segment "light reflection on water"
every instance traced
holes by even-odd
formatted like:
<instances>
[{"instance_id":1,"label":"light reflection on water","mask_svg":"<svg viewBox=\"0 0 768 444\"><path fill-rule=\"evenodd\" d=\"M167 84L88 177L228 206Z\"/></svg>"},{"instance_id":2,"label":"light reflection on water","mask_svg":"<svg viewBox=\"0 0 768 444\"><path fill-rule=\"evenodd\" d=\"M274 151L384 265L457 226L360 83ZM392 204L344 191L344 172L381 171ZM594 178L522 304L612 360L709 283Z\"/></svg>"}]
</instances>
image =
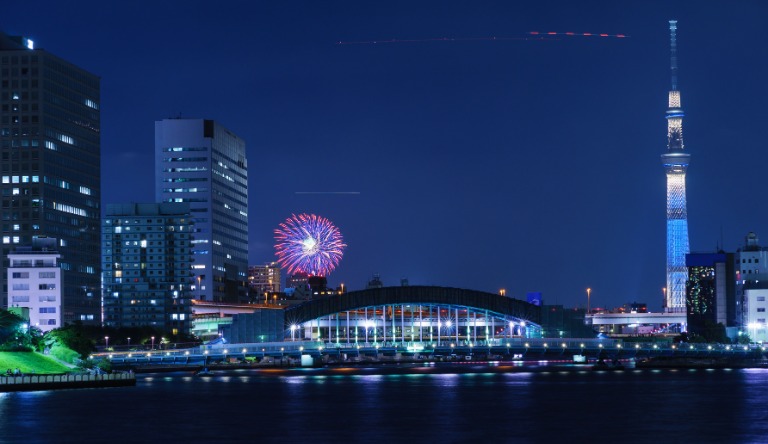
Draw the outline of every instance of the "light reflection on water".
<instances>
[{"instance_id":1,"label":"light reflection on water","mask_svg":"<svg viewBox=\"0 0 768 444\"><path fill-rule=\"evenodd\" d=\"M409 374L266 375L247 371L226 372L209 377L193 377L188 374L139 375L136 388L89 389L0 394L0 443L135 442L277 442L300 441L323 442L395 442L439 439L443 442L594 442L596 434L625 443L646 442L748 443L762 441L768 434L768 409L764 400L768 370L634 370L606 372L550 370L545 372Z\"/></svg>"}]
</instances>

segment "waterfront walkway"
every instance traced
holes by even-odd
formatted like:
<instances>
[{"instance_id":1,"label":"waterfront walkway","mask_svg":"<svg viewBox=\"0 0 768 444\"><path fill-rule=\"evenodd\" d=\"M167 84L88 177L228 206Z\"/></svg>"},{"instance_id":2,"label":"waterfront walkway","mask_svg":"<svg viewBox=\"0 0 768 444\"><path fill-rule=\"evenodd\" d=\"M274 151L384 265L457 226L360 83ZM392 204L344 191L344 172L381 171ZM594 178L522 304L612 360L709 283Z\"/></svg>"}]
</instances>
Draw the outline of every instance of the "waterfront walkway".
<instances>
[{"instance_id":1,"label":"waterfront walkway","mask_svg":"<svg viewBox=\"0 0 768 444\"><path fill-rule=\"evenodd\" d=\"M79 374L45 375L0 376L0 392L27 391L59 389L99 387L110 387L133 386L136 384L135 375L132 373L115 373L111 374L97 375Z\"/></svg>"},{"instance_id":2,"label":"waterfront walkway","mask_svg":"<svg viewBox=\"0 0 768 444\"><path fill-rule=\"evenodd\" d=\"M517 360L521 361L572 360L578 355L587 360L610 359L643 359L663 356L697 358L764 359L765 347L704 344L625 343L621 340L601 339L553 339L514 338L506 340L474 342L430 342L328 343L309 341L297 341L262 343L206 345L182 350L155 350L127 352L101 353L96 355L110 359L115 367L142 367L158 365L184 365L197 366L220 362L282 362L286 360L311 360L316 363L341 362L418 360L441 361L464 360Z\"/></svg>"}]
</instances>

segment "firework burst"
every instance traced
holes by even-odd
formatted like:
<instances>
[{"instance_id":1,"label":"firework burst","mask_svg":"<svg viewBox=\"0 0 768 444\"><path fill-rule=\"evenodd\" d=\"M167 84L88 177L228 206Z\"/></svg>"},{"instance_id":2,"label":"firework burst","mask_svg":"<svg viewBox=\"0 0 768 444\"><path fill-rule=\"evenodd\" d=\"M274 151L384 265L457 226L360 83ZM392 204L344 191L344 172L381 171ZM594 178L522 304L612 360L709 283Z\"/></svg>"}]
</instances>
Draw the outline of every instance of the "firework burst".
<instances>
[{"instance_id":1,"label":"firework burst","mask_svg":"<svg viewBox=\"0 0 768 444\"><path fill-rule=\"evenodd\" d=\"M305 214L293 215L282 223L274 230L276 243L275 248L279 264L291 273L302 272L312 275L327 276L338 264L343 254L342 250L347 246L343 242L340 231L326 218L312 214Z\"/></svg>"}]
</instances>

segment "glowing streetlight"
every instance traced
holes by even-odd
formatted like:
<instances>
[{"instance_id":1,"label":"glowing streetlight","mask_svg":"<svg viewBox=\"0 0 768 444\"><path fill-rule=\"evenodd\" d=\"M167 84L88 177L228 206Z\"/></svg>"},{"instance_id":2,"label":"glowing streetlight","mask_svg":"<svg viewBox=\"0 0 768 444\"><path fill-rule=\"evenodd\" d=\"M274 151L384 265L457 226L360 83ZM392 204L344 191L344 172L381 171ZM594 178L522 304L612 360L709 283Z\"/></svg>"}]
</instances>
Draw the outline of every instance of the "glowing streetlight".
<instances>
[{"instance_id":1,"label":"glowing streetlight","mask_svg":"<svg viewBox=\"0 0 768 444\"><path fill-rule=\"evenodd\" d=\"M109 339L109 336L105 336L105 349L106 351L109 347L108 343Z\"/></svg>"},{"instance_id":2,"label":"glowing streetlight","mask_svg":"<svg viewBox=\"0 0 768 444\"><path fill-rule=\"evenodd\" d=\"M154 344L155 338L153 335L151 338L151 349L154 350Z\"/></svg>"},{"instance_id":3,"label":"glowing streetlight","mask_svg":"<svg viewBox=\"0 0 768 444\"><path fill-rule=\"evenodd\" d=\"M297 328L297 326L296 324L292 324L290 327L291 333L292 341L296 341L295 340L294 334Z\"/></svg>"},{"instance_id":4,"label":"glowing streetlight","mask_svg":"<svg viewBox=\"0 0 768 444\"><path fill-rule=\"evenodd\" d=\"M590 312L590 300L591 288L588 288L586 289L588 301L587 308L587 314L591 313Z\"/></svg>"}]
</instances>

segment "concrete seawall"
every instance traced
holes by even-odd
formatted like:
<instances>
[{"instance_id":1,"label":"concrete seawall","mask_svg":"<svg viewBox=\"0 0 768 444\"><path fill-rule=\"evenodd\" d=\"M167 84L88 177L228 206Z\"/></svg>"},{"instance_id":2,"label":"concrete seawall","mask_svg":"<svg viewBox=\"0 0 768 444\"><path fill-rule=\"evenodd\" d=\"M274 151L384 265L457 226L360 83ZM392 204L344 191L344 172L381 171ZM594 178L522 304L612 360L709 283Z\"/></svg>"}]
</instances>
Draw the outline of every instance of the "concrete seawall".
<instances>
[{"instance_id":1,"label":"concrete seawall","mask_svg":"<svg viewBox=\"0 0 768 444\"><path fill-rule=\"evenodd\" d=\"M118 387L129 386L135 386L136 382L135 375L131 373L115 373L117 374L95 375L38 375L10 376L0 377L0 392L29 391L81 388Z\"/></svg>"}]
</instances>

